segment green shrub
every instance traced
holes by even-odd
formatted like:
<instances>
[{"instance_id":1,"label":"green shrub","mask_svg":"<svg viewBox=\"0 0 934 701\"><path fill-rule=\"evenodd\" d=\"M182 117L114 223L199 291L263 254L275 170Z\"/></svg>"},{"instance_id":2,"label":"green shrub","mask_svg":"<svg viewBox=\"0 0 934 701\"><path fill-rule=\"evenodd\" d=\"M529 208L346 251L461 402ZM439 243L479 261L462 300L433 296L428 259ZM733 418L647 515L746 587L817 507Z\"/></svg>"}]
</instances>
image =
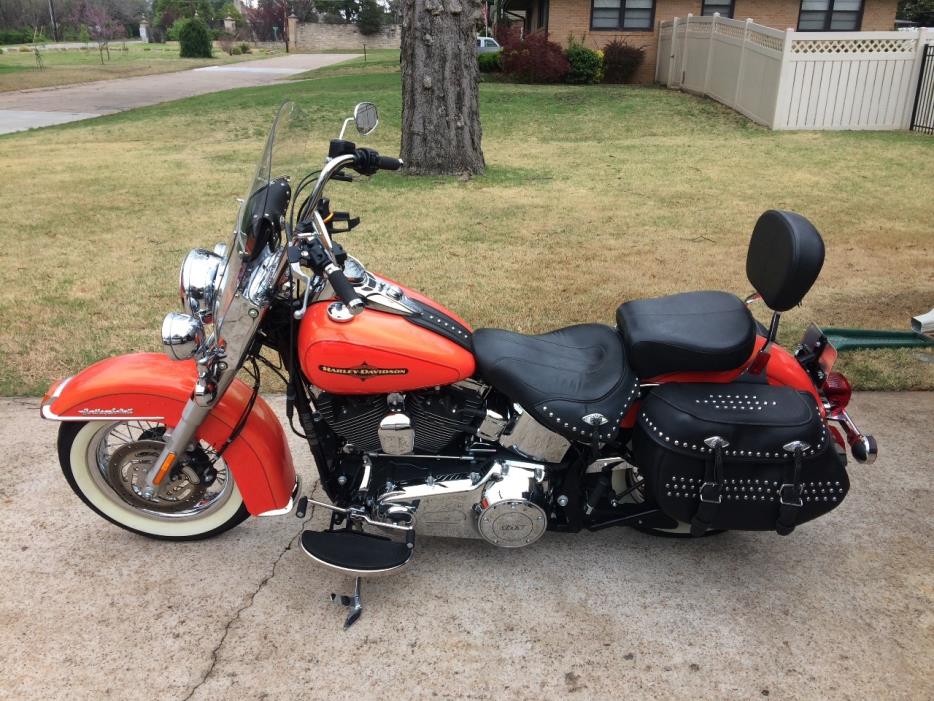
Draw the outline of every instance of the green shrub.
<instances>
[{"instance_id":1,"label":"green shrub","mask_svg":"<svg viewBox=\"0 0 934 701\"><path fill-rule=\"evenodd\" d=\"M499 72L502 70L501 57L501 52L496 52L482 53L477 56L478 60L479 70L484 73Z\"/></svg>"},{"instance_id":2,"label":"green shrub","mask_svg":"<svg viewBox=\"0 0 934 701\"><path fill-rule=\"evenodd\" d=\"M229 53L233 56L238 55L242 55L243 52L239 46L235 47L232 47Z\"/></svg>"},{"instance_id":3,"label":"green shrub","mask_svg":"<svg viewBox=\"0 0 934 701\"><path fill-rule=\"evenodd\" d=\"M181 20L173 24L173 29L178 25L178 39L180 43L180 57L185 58L212 58L212 41L211 34L205 22L198 17L193 18Z\"/></svg>"},{"instance_id":4,"label":"green shrub","mask_svg":"<svg viewBox=\"0 0 934 701\"><path fill-rule=\"evenodd\" d=\"M600 82L603 77L604 64L603 57L600 52L590 49L579 43L572 41L566 52L567 58L570 65L570 69L565 79L567 83L578 84L595 84Z\"/></svg>"},{"instance_id":5,"label":"green shrub","mask_svg":"<svg viewBox=\"0 0 934 701\"><path fill-rule=\"evenodd\" d=\"M29 43L33 41L33 30L29 28L23 28L19 29L0 29L0 44L12 44ZM36 41L43 41L45 37L39 37Z\"/></svg>"},{"instance_id":6,"label":"green shrub","mask_svg":"<svg viewBox=\"0 0 934 701\"><path fill-rule=\"evenodd\" d=\"M633 76L646 57L644 48L632 46L616 39L604 46L604 82L621 84L632 82Z\"/></svg>"},{"instance_id":7,"label":"green shrub","mask_svg":"<svg viewBox=\"0 0 934 701\"><path fill-rule=\"evenodd\" d=\"M240 49L242 54L249 54L253 51L252 50L251 46L247 43L246 42L242 42L239 46Z\"/></svg>"},{"instance_id":8,"label":"green shrub","mask_svg":"<svg viewBox=\"0 0 934 701\"><path fill-rule=\"evenodd\" d=\"M186 20L183 18L175 20L171 26L166 30L166 41L179 41L179 32L182 25Z\"/></svg>"}]
</instances>

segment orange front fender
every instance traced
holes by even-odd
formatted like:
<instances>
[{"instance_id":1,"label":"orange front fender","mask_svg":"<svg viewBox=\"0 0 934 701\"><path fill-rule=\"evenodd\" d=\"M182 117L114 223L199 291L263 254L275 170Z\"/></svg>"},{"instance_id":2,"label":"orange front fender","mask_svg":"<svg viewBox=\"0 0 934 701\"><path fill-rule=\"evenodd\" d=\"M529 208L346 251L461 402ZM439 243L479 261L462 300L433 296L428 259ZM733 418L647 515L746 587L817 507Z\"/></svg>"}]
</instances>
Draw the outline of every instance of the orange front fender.
<instances>
[{"instance_id":1,"label":"orange front fender","mask_svg":"<svg viewBox=\"0 0 934 701\"><path fill-rule=\"evenodd\" d=\"M191 394L196 380L195 361L174 361L155 353L139 353L108 358L53 386L42 402L41 413L44 418L61 421L118 420L152 420L175 426ZM224 453L224 459L228 464L248 510L255 515L284 508L288 505L296 483L296 474L284 431L276 415L262 397L258 397L241 432ZM252 389L239 380L234 381L197 431L197 437L218 449L227 441L248 403Z\"/></svg>"}]
</instances>

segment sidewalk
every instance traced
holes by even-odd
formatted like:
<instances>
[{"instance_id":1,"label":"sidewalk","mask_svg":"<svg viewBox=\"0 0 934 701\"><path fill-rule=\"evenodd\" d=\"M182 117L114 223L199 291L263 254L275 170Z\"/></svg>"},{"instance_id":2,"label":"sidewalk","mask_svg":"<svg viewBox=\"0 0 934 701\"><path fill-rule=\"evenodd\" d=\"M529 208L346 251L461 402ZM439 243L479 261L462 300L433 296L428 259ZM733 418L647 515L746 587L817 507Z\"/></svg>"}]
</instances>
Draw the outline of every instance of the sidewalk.
<instances>
[{"instance_id":1,"label":"sidewalk","mask_svg":"<svg viewBox=\"0 0 934 701\"><path fill-rule=\"evenodd\" d=\"M574 535L549 534L531 548L505 551L482 542L421 538L411 566L398 575L364 583L364 617L348 632L340 630L345 612L327 599L331 591L346 593L351 582L314 566L295 541L303 526L292 516L250 520L215 540L181 544L152 541L121 531L90 512L69 489L60 472L54 447L57 425L39 420L37 399L0 399L0 435L6 457L0 485L0 650L0 698L33 699L431 698L606 699L612 698L783 699L918 699L934 697L931 661L934 656L934 523L930 465L934 447L934 393L857 395L852 411L859 424L877 435L881 454L875 466L850 465L852 491L842 507L785 538L770 533L731 533L695 541L660 539L622 528ZM306 486L316 478L303 441L288 434ZM282 397L271 397L276 412L284 412ZM315 512L312 524L323 528L324 516Z\"/></svg>"},{"instance_id":2,"label":"sidewalk","mask_svg":"<svg viewBox=\"0 0 934 701\"><path fill-rule=\"evenodd\" d=\"M0 93L0 134L81 120L192 96L236 88L269 84L286 77L354 58L357 54L292 54L284 56L221 66L213 66L183 71L23 91Z\"/></svg>"}]
</instances>

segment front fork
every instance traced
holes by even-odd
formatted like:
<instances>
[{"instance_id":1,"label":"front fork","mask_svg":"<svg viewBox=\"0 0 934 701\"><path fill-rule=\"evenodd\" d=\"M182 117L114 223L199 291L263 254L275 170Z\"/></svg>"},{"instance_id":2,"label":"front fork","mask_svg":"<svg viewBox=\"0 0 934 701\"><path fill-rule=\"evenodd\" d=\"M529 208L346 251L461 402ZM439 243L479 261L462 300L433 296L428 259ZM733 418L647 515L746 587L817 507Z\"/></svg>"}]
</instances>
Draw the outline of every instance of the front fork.
<instances>
[{"instance_id":1,"label":"front fork","mask_svg":"<svg viewBox=\"0 0 934 701\"><path fill-rule=\"evenodd\" d=\"M227 363L214 356L209 356L199 363L199 377L192 395L187 402L176 427L168 427L165 435L167 440L162 452L148 472L143 494L147 498L153 498L176 462L179 456L189 451L197 431L234 378L237 372L230 369Z\"/></svg>"}]
</instances>

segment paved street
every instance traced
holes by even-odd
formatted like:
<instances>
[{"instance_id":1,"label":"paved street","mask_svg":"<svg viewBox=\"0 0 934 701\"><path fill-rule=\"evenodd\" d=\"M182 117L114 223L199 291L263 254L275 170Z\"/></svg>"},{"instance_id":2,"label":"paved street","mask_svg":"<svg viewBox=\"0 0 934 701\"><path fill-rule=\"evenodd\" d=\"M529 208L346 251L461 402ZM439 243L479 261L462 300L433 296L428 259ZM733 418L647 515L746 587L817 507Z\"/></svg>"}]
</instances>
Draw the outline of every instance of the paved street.
<instances>
[{"instance_id":1,"label":"paved street","mask_svg":"<svg viewBox=\"0 0 934 701\"><path fill-rule=\"evenodd\" d=\"M4 93L0 93L0 134L80 120L187 97L241 87L265 85L289 76L354 58L356 54L290 54L290 55L222 66L214 66L178 72L102 81L66 86Z\"/></svg>"},{"instance_id":2,"label":"paved street","mask_svg":"<svg viewBox=\"0 0 934 701\"><path fill-rule=\"evenodd\" d=\"M885 699L934 699L934 517L930 470L934 444L934 394L882 393L857 395L852 414L878 437L882 452L876 466L851 466L852 492L843 506L785 539L769 533L731 533L698 541L659 539L621 528L575 535L550 534L528 549L500 550L481 542L423 538L418 542L413 564L401 574L364 585L364 617L348 633L341 630L343 612L327 598L331 591L347 592L349 580L314 567L295 542L302 525L292 516L251 520L213 541L179 544L152 541L119 530L92 514L71 492L60 473L54 448L56 425L39 420L36 399L0 399L0 435L6 456L0 484L0 645L0 699L131 699L508 698ZM289 434L305 484L314 484L314 473L301 440ZM282 398L270 399L281 413Z\"/></svg>"}]
</instances>

